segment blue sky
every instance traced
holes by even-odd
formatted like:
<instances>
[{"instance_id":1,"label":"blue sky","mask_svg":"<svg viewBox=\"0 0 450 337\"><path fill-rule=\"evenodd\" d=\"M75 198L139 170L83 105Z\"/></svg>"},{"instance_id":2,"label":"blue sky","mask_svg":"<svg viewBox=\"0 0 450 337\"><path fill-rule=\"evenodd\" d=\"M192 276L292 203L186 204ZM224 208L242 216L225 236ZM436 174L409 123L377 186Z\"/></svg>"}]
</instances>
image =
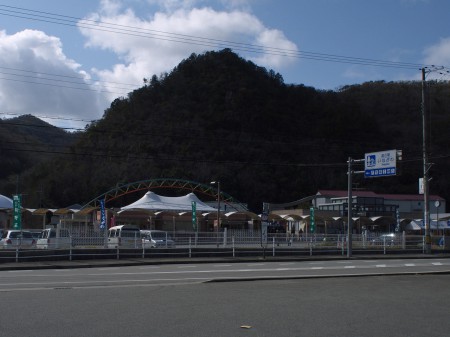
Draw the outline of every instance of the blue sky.
<instances>
[{"instance_id":1,"label":"blue sky","mask_svg":"<svg viewBox=\"0 0 450 337\"><path fill-rule=\"evenodd\" d=\"M450 67L450 1L442 0L172 0L0 0L0 117L4 118L23 114L33 114L55 125L75 128L85 126L87 121L100 118L112 100L143 84L142 79L168 72L191 53L231 47L241 56L269 69L280 73L287 84L302 84L325 90L335 90L342 86L377 80L394 81L420 79L420 67L427 65ZM446 73L431 72L427 78L450 80ZM249 48L256 48L259 52L248 52ZM387 66L374 66L381 61Z\"/></svg>"}]
</instances>

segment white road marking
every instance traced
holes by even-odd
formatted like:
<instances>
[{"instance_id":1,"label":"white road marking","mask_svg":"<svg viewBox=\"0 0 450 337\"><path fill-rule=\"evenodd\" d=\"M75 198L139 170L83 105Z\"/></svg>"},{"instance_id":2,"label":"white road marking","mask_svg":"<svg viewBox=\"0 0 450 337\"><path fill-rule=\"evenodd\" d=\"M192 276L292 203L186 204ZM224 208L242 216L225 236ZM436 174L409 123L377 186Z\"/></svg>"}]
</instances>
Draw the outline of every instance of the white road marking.
<instances>
[{"instance_id":1,"label":"white road marking","mask_svg":"<svg viewBox=\"0 0 450 337\"><path fill-rule=\"evenodd\" d=\"M142 270L155 269L159 269L162 267L158 266L147 266L143 267L138 268Z\"/></svg>"}]
</instances>

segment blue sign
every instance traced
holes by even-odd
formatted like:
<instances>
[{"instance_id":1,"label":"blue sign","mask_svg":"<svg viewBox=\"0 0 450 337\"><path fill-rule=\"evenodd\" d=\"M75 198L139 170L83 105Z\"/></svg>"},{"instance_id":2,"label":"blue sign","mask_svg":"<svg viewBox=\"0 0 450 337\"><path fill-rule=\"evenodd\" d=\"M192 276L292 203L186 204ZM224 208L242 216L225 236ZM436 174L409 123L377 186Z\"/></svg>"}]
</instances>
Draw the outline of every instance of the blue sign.
<instances>
[{"instance_id":1,"label":"blue sign","mask_svg":"<svg viewBox=\"0 0 450 337\"><path fill-rule=\"evenodd\" d=\"M105 200L103 199L104 200L100 200L100 226L99 226L101 230L104 230L106 227L106 221L105 204Z\"/></svg>"},{"instance_id":2,"label":"blue sign","mask_svg":"<svg viewBox=\"0 0 450 337\"><path fill-rule=\"evenodd\" d=\"M391 176L396 175L396 150L388 150L390 151L385 151L366 154L365 157L365 169L364 173L366 178L376 177Z\"/></svg>"}]
</instances>

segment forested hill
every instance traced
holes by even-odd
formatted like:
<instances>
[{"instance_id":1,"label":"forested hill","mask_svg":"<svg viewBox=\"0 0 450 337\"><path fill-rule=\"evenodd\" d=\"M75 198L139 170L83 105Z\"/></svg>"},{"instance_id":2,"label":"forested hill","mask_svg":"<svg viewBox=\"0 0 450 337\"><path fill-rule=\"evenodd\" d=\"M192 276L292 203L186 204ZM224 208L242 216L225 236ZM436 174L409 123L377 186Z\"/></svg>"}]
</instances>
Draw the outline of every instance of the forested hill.
<instances>
[{"instance_id":1,"label":"forested hill","mask_svg":"<svg viewBox=\"0 0 450 337\"><path fill-rule=\"evenodd\" d=\"M347 189L347 158L361 159L365 153L393 149L403 149L402 175L391 178L364 179L358 176L354 179L357 187L388 193L417 193L418 178L422 175L422 141L421 82L402 82L396 83L374 82L344 87L336 91L322 91L300 85L286 85L280 75L244 60L229 50L190 56L169 73L150 77L141 88L130 93L128 97L115 100L105 112L102 119L88 127L77 144L70 149L72 153L37 167L23 175L25 189L35 190L43 186L46 206L62 207L76 202L83 203L120 184L154 178L177 178L207 183L213 180L220 180L224 191L250 206L252 210L259 211L263 202L288 202L313 194L319 189ZM448 132L450 124L449 82L429 82L427 93L427 108L430 113L430 159L433 163L431 192L450 199Z\"/></svg>"},{"instance_id":2,"label":"forested hill","mask_svg":"<svg viewBox=\"0 0 450 337\"><path fill-rule=\"evenodd\" d=\"M79 133L69 133L61 129L51 125L31 115L24 115L18 117L0 120L0 193L9 196L16 191L17 180L20 174L42 162L48 160L67 148L76 141Z\"/></svg>"}]
</instances>

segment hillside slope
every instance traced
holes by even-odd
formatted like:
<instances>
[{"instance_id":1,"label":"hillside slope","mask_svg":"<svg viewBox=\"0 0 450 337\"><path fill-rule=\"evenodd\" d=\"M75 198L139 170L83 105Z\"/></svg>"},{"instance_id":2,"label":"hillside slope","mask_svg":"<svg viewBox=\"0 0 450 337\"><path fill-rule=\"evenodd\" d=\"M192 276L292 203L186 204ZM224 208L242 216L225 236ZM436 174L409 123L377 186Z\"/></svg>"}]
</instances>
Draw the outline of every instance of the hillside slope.
<instances>
[{"instance_id":1,"label":"hillside slope","mask_svg":"<svg viewBox=\"0 0 450 337\"><path fill-rule=\"evenodd\" d=\"M72 150L72 156L67 155L37 167L25 177L28 189L36 189L45 184L46 201L51 205L60 206L87 201L119 184L160 177L185 179L208 183L213 180L221 180L223 190L249 205L251 209L259 210L263 202L288 202L314 193L319 189L345 189L347 181L347 160L349 156L356 159L362 158L364 153L392 149L403 149L402 173L399 177L369 180L355 177L357 187L392 193L417 193L417 179L421 174L421 84L414 82L389 83L377 82L345 87L338 91L321 91L300 85L286 85L280 75L244 60L229 50L189 56L168 74L151 77L143 87L129 94L127 98L116 99L106 111L102 119L88 127ZM433 177L439 184L432 186L432 192L447 197L450 185L445 179L449 166L445 132L450 122L450 106L445 92L449 87L448 83L431 83L428 105L430 112L431 148L434 160Z\"/></svg>"}]
</instances>

